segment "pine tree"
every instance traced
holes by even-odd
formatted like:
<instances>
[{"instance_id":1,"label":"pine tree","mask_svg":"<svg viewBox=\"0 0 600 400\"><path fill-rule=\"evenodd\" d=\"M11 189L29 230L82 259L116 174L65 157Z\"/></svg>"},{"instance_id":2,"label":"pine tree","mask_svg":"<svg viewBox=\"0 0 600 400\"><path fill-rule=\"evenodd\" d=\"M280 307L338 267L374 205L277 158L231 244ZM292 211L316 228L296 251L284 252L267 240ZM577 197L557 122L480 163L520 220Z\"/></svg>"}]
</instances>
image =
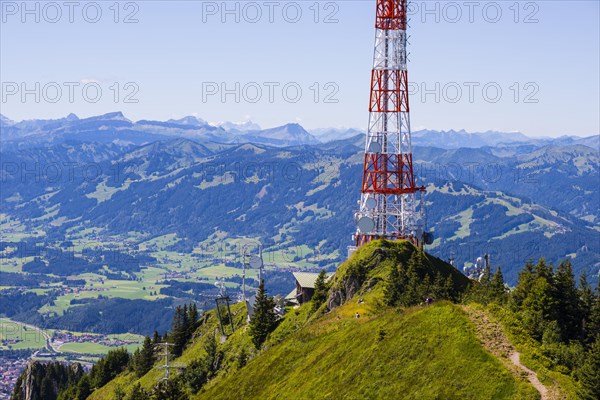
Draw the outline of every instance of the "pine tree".
<instances>
[{"instance_id":1,"label":"pine tree","mask_svg":"<svg viewBox=\"0 0 600 400\"><path fill-rule=\"evenodd\" d=\"M155 361L154 356L154 345L149 337L145 337L144 342L142 348L139 352L134 364L134 368L137 376L140 377L144 375L151 370L153 366Z\"/></svg>"},{"instance_id":2,"label":"pine tree","mask_svg":"<svg viewBox=\"0 0 600 400\"><path fill-rule=\"evenodd\" d=\"M546 279L549 283L553 284L553 268L551 265L547 265L545 260L546 259L542 257L535 266L534 269L534 273L537 279L538 278L542 278Z\"/></svg>"},{"instance_id":3,"label":"pine tree","mask_svg":"<svg viewBox=\"0 0 600 400\"><path fill-rule=\"evenodd\" d=\"M581 397L585 399L594 400L600 398L600 336L597 336L595 341L591 346L588 352L587 352L585 360L582 366L578 371L578 375L581 387Z\"/></svg>"},{"instance_id":4,"label":"pine tree","mask_svg":"<svg viewBox=\"0 0 600 400\"><path fill-rule=\"evenodd\" d=\"M89 376L90 377L92 386L98 388L103 386L126 369L130 365L131 361L130 355L125 348L119 348L114 350L111 350L92 367Z\"/></svg>"},{"instance_id":5,"label":"pine tree","mask_svg":"<svg viewBox=\"0 0 600 400\"><path fill-rule=\"evenodd\" d=\"M221 360L221 355L217 348L217 343L215 338L210 338L212 339L207 340L204 346L204 349L206 354L205 358L208 369L209 375L209 380L216 373L219 368Z\"/></svg>"},{"instance_id":6,"label":"pine tree","mask_svg":"<svg viewBox=\"0 0 600 400\"><path fill-rule=\"evenodd\" d=\"M401 294L404 282L403 283L402 265L393 265L390 273L386 281L384 289L384 303L390 306L395 306L399 304L401 298Z\"/></svg>"},{"instance_id":7,"label":"pine tree","mask_svg":"<svg viewBox=\"0 0 600 400\"><path fill-rule=\"evenodd\" d=\"M536 340L541 340L545 328L548 322L555 320L557 300L556 301L554 288L550 280L544 274L536 277L527 296L524 300L520 308L520 313L524 326Z\"/></svg>"},{"instance_id":8,"label":"pine tree","mask_svg":"<svg viewBox=\"0 0 600 400\"><path fill-rule=\"evenodd\" d=\"M185 392L182 387L181 383L179 379L170 379L170 380L161 382L157 385L153 393L152 398L156 400L188 400L189 396Z\"/></svg>"},{"instance_id":9,"label":"pine tree","mask_svg":"<svg viewBox=\"0 0 600 400\"><path fill-rule=\"evenodd\" d=\"M519 310L525 300L529 294L534 284L535 278L534 270L534 266L531 260L529 260L519 274L518 283L516 287L511 294L511 304L514 311Z\"/></svg>"},{"instance_id":10,"label":"pine tree","mask_svg":"<svg viewBox=\"0 0 600 400\"><path fill-rule=\"evenodd\" d=\"M207 365L206 359L202 358L203 359L195 359L189 363L186 369L183 373L182 378L193 393L197 393L208 381L208 377L209 373Z\"/></svg>"},{"instance_id":11,"label":"pine tree","mask_svg":"<svg viewBox=\"0 0 600 400\"><path fill-rule=\"evenodd\" d=\"M425 301L429 297L431 297L432 287L432 282L431 277L426 273L417 286L417 296L415 304L419 304Z\"/></svg>"},{"instance_id":12,"label":"pine tree","mask_svg":"<svg viewBox=\"0 0 600 400\"><path fill-rule=\"evenodd\" d=\"M454 282L452 278L452 275L448 275L444 281L443 296L442 298L454 301L456 300L455 290L454 289Z\"/></svg>"},{"instance_id":13,"label":"pine tree","mask_svg":"<svg viewBox=\"0 0 600 400\"><path fill-rule=\"evenodd\" d=\"M554 296L556 300L556 307L555 316L561 331L564 342L571 340L582 338L582 308L579 296L571 266L569 259L560 263L554 274Z\"/></svg>"},{"instance_id":14,"label":"pine tree","mask_svg":"<svg viewBox=\"0 0 600 400\"><path fill-rule=\"evenodd\" d=\"M125 400L125 393L123 389L120 385L117 385L114 390L114 400Z\"/></svg>"},{"instance_id":15,"label":"pine tree","mask_svg":"<svg viewBox=\"0 0 600 400\"><path fill-rule=\"evenodd\" d=\"M142 389L139 383L137 383L133 388L129 395L128 397L127 395L127 400L150 400L150 396L146 391Z\"/></svg>"},{"instance_id":16,"label":"pine tree","mask_svg":"<svg viewBox=\"0 0 600 400\"><path fill-rule=\"evenodd\" d=\"M312 308L313 312L317 310L327 299L328 293L329 288L327 284L327 274L323 269L319 274L315 282L314 293L312 297Z\"/></svg>"},{"instance_id":17,"label":"pine tree","mask_svg":"<svg viewBox=\"0 0 600 400\"><path fill-rule=\"evenodd\" d=\"M400 296L400 304L407 307L421 303L425 299L422 299L421 287L422 281L417 271L421 269L421 267L416 260L417 257L412 257L418 252L414 252L409 260L405 274L405 284Z\"/></svg>"},{"instance_id":18,"label":"pine tree","mask_svg":"<svg viewBox=\"0 0 600 400\"><path fill-rule=\"evenodd\" d=\"M590 319L591 311L593 307L595 299L594 293L588 281L586 272L583 272L580 276L579 282L578 293L581 304L582 310L582 315L584 323L584 326L588 324Z\"/></svg>"},{"instance_id":19,"label":"pine tree","mask_svg":"<svg viewBox=\"0 0 600 400\"><path fill-rule=\"evenodd\" d=\"M592 313L596 299L595 294L588 282L586 272L584 272L580 275L580 279L578 291L581 307L581 312L583 333L584 343L591 343L594 339L594 325L592 319Z\"/></svg>"},{"instance_id":20,"label":"pine tree","mask_svg":"<svg viewBox=\"0 0 600 400\"><path fill-rule=\"evenodd\" d=\"M411 255L408 261L407 265L407 269L411 269L415 272L418 277L422 278L425 272L426 257L423 251L417 248Z\"/></svg>"},{"instance_id":21,"label":"pine tree","mask_svg":"<svg viewBox=\"0 0 600 400\"><path fill-rule=\"evenodd\" d=\"M79 381L77 385L77 391L76 395L75 400L85 400L91 394L92 388L91 381L89 375L85 374Z\"/></svg>"},{"instance_id":22,"label":"pine tree","mask_svg":"<svg viewBox=\"0 0 600 400\"><path fill-rule=\"evenodd\" d=\"M190 331L189 309L187 304L184 304L184 306L182 312L182 335L184 342L184 346L182 347L185 347L185 343L187 342L189 337L188 335Z\"/></svg>"},{"instance_id":23,"label":"pine tree","mask_svg":"<svg viewBox=\"0 0 600 400\"><path fill-rule=\"evenodd\" d=\"M274 329L276 322L276 316L274 310L275 304L272 297L268 297L264 285L264 280L261 280L256 297L253 316L250 322L250 334L253 343L258 350L262 344L266 339L269 333Z\"/></svg>"},{"instance_id":24,"label":"pine tree","mask_svg":"<svg viewBox=\"0 0 600 400\"><path fill-rule=\"evenodd\" d=\"M506 294L505 285L502 272L500 267L498 267L489 284L488 289L491 299L500 303L504 303L506 299Z\"/></svg>"},{"instance_id":25,"label":"pine tree","mask_svg":"<svg viewBox=\"0 0 600 400\"><path fill-rule=\"evenodd\" d=\"M189 308L188 311L188 323L189 325L187 337L188 337L188 340L192 338L196 328L197 321L199 316L197 307L195 303L191 303Z\"/></svg>"},{"instance_id":26,"label":"pine tree","mask_svg":"<svg viewBox=\"0 0 600 400\"><path fill-rule=\"evenodd\" d=\"M172 325L172 329L170 335L170 339L173 344L173 356L179 356L183 353L187 340L187 336L189 327L188 320L187 309L187 305L183 308L177 305L173 319Z\"/></svg>"},{"instance_id":27,"label":"pine tree","mask_svg":"<svg viewBox=\"0 0 600 400\"><path fill-rule=\"evenodd\" d=\"M595 300L590 313L590 320L587 331L587 337L593 339L600 335L600 280L599 280L595 295Z\"/></svg>"},{"instance_id":28,"label":"pine tree","mask_svg":"<svg viewBox=\"0 0 600 400\"><path fill-rule=\"evenodd\" d=\"M431 286L430 295L436 300L449 298L446 292L445 285L445 281L441 273L437 270L435 277Z\"/></svg>"},{"instance_id":29,"label":"pine tree","mask_svg":"<svg viewBox=\"0 0 600 400\"><path fill-rule=\"evenodd\" d=\"M159 333L155 330L153 336L152 343L155 345L159 343L161 343L162 339Z\"/></svg>"},{"instance_id":30,"label":"pine tree","mask_svg":"<svg viewBox=\"0 0 600 400\"><path fill-rule=\"evenodd\" d=\"M238 358L238 368L243 368L247 363L248 359L248 355L246 349L243 347L240 351L237 358Z\"/></svg>"}]
</instances>

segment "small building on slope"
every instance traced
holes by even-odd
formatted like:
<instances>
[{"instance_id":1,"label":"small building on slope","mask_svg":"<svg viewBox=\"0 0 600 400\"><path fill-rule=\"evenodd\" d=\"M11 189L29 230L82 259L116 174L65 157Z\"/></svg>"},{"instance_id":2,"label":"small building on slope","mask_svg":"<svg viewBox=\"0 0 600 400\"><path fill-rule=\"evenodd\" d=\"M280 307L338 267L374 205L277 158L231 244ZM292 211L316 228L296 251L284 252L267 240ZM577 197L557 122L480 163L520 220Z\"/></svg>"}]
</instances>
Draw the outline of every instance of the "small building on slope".
<instances>
[{"instance_id":1,"label":"small building on slope","mask_svg":"<svg viewBox=\"0 0 600 400\"><path fill-rule=\"evenodd\" d=\"M285 297L286 303L291 304L299 305L310 301L314 293L315 287L315 283L317 279L319 274L317 273L297 272L293 272L294 280L295 278L296 287ZM327 276L327 281L333 275L329 274Z\"/></svg>"}]
</instances>

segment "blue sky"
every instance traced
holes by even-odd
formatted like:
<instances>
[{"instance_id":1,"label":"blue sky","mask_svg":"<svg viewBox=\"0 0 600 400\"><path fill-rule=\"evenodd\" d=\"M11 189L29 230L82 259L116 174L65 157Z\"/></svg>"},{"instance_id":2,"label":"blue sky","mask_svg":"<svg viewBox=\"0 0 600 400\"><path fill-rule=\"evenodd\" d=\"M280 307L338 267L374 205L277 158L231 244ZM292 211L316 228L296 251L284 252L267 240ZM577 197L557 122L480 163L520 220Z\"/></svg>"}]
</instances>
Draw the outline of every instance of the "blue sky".
<instances>
[{"instance_id":1,"label":"blue sky","mask_svg":"<svg viewBox=\"0 0 600 400\"><path fill-rule=\"evenodd\" d=\"M373 50L375 1L259 1L255 2L165 1L105 2L75 2L71 10L62 2L28 2L26 11L19 2L1 0L0 5L0 79L2 83L1 113L15 120L34 118L58 118L73 112L82 117L119 110L132 119L165 119L196 115L212 122L253 120L265 128L297 121L307 128L332 127L366 128L370 72ZM415 1L411 5L409 75L412 84L411 117L413 129L450 129L520 131L531 136L588 135L599 133L600 85L599 1L543 1L455 2Z\"/></svg>"}]
</instances>

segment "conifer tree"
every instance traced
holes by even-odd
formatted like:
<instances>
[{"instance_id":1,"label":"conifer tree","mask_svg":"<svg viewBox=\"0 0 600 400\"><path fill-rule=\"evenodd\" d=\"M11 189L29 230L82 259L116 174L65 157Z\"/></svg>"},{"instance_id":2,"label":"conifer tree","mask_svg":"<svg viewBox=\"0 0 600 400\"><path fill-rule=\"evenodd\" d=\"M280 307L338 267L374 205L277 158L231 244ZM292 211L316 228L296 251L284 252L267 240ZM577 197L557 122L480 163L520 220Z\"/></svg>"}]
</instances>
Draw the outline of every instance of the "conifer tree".
<instances>
[{"instance_id":1,"label":"conifer tree","mask_svg":"<svg viewBox=\"0 0 600 400\"><path fill-rule=\"evenodd\" d=\"M120 385L117 385L114 390L114 400L125 400L125 393L123 389Z\"/></svg>"},{"instance_id":2,"label":"conifer tree","mask_svg":"<svg viewBox=\"0 0 600 400\"><path fill-rule=\"evenodd\" d=\"M540 340L549 322L557 320L557 306L556 289L553 277L552 266L546 265L545 261L542 257L534 267L528 263L519 276L519 282L512 296L512 302L514 310L518 312L524 327L536 340Z\"/></svg>"},{"instance_id":3,"label":"conifer tree","mask_svg":"<svg viewBox=\"0 0 600 400\"><path fill-rule=\"evenodd\" d=\"M546 279L551 285L553 282L553 267L550 265L546 264L545 258L542 257L534 267L534 273L536 277L537 278L541 278Z\"/></svg>"},{"instance_id":4,"label":"conifer tree","mask_svg":"<svg viewBox=\"0 0 600 400\"><path fill-rule=\"evenodd\" d=\"M563 340L567 341L581 338L582 328L582 309L579 296L571 266L569 259L560 263L554 274L554 285L556 305L555 316L562 334Z\"/></svg>"},{"instance_id":5,"label":"conifer tree","mask_svg":"<svg viewBox=\"0 0 600 400\"><path fill-rule=\"evenodd\" d=\"M407 266L407 270L412 268L418 277L423 277L425 271L424 267L426 262L426 258L424 253L421 249L416 249L411 255L408 261Z\"/></svg>"},{"instance_id":6,"label":"conifer tree","mask_svg":"<svg viewBox=\"0 0 600 400\"><path fill-rule=\"evenodd\" d=\"M175 356L179 356L182 354L186 344L189 339L190 325L189 320L188 309L187 304L183 307L179 306L176 307L174 318L173 316L172 329L170 335L170 339L173 343L173 353Z\"/></svg>"},{"instance_id":7,"label":"conifer tree","mask_svg":"<svg viewBox=\"0 0 600 400\"><path fill-rule=\"evenodd\" d=\"M385 283L384 292L384 301L386 305L393 306L398 305L400 298L400 292L402 283L401 278L400 269L398 265L394 264L388 277Z\"/></svg>"},{"instance_id":8,"label":"conifer tree","mask_svg":"<svg viewBox=\"0 0 600 400\"><path fill-rule=\"evenodd\" d=\"M597 336L595 341L591 346L588 352L587 352L585 360L578 372L581 388L581 397L585 399L594 400L600 398L600 336Z\"/></svg>"},{"instance_id":9,"label":"conifer tree","mask_svg":"<svg viewBox=\"0 0 600 400\"><path fill-rule=\"evenodd\" d=\"M191 303L189 308L188 311L188 327L186 337L187 335L187 340L190 340L193 336L196 329L198 318L199 316L197 307L195 303Z\"/></svg>"},{"instance_id":10,"label":"conifer tree","mask_svg":"<svg viewBox=\"0 0 600 400\"><path fill-rule=\"evenodd\" d=\"M144 342L142 348L139 352L134 358L134 367L136 375L140 377L144 375L151 370L153 366L155 361L154 356L154 345L149 337L145 337Z\"/></svg>"},{"instance_id":11,"label":"conifer tree","mask_svg":"<svg viewBox=\"0 0 600 400\"><path fill-rule=\"evenodd\" d=\"M506 299L506 294L505 285L502 272L500 267L498 267L489 284L488 287L489 292L492 299L500 303L504 303Z\"/></svg>"},{"instance_id":12,"label":"conifer tree","mask_svg":"<svg viewBox=\"0 0 600 400\"><path fill-rule=\"evenodd\" d=\"M185 303L182 312L182 335L185 339L186 343L188 339L189 327L190 327L189 312L188 305L186 304Z\"/></svg>"},{"instance_id":13,"label":"conifer tree","mask_svg":"<svg viewBox=\"0 0 600 400\"><path fill-rule=\"evenodd\" d=\"M513 310L518 310L520 308L532 289L535 281L534 266L531 260L529 260L519 274L517 287L512 291L511 298L511 302Z\"/></svg>"},{"instance_id":14,"label":"conifer tree","mask_svg":"<svg viewBox=\"0 0 600 400\"><path fill-rule=\"evenodd\" d=\"M313 312L317 310L327 299L328 293L329 288L327 284L327 275L324 269L319 274L315 282L314 293L312 297L312 308Z\"/></svg>"},{"instance_id":15,"label":"conifer tree","mask_svg":"<svg viewBox=\"0 0 600 400\"><path fill-rule=\"evenodd\" d=\"M159 333L155 330L153 335L152 342L155 345L159 343L161 343L162 339Z\"/></svg>"},{"instance_id":16,"label":"conifer tree","mask_svg":"<svg viewBox=\"0 0 600 400\"><path fill-rule=\"evenodd\" d=\"M456 294L454 287L454 281L452 277L452 275L448 275L445 280L444 283L444 298L449 299L447 300L457 301Z\"/></svg>"},{"instance_id":17,"label":"conifer tree","mask_svg":"<svg viewBox=\"0 0 600 400\"><path fill-rule=\"evenodd\" d=\"M435 277L431 286L430 295L435 299L445 299L449 298L449 294L447 293L445 280L442 275L439 271L436 271Z\"/></svg>"},{"instance_id":18,"label":"conifer tree","mask_svg":"<svg viewBox=\"0 0 600 400\"><path fill-rule=\"evenodd\" d=\"M142 389L139 383L137 383L133 388L129 395L128 395L126 399L129 400L150 400L150 396L146 391Z\"/></svg>"},{"instance_id":19,"label":"conifer tree","mask_svg":"<svg viewBox=\"0 0 600 400\"><path fill-rule=\"evenodd\" d=\"M75 400L85 400L91 394L92 390L92 386L91 381L89 375L85 374L79 381L77 385L77 391L76 395Z\"/></svg>"},{"instance_id":20,"label":"conifer tree","mask_svg":"<svg viewBox=\"0 0 600 400\"><path fill-rule=\"evenodd\" d=\"M405 276L405 284L400 294L400 303L404 306L410 306L421 303L421 289L420 291L421 279L417 272L417 268L419 268L414 258L412 257L408 261Z\"/></svg>"},{"instance_id":21,"label":"conifer tree","mask_svg":"<svg viewBox=\"0 0 600 400\"><path fill-rule=\"evenodd\" d=\"M253 316L250 321L250 334L253 343L258 350L262 344L266 339L269 333L274 329L276 322L276 316L274 310L275 304L272 297L268 297L264 285L264 280L261 280L256 297Z\"/></svg>"},{"instance_id":22,"label":"conifer tree","mask_svg":"<svg viewBox=\"0 0 600 400\"><path fill-rule=\"evenodd\" d=\"M182 387L180 379L171 379L169 380L160 382L156 387L153 393L152 399L157 400L188 400L189 396L187 395Z\"/></svg>"},{"instance_id":23,"label":"conifer tree","mask_svg":"<svg viewBox=\"0 0 600 400\"><path fill-rule=\"evenodd\" d=\"M419 304L425 301L429 297L431 297L432 289L432 282L431 278L427 273L421 280L417 285L417 296L414 300L413 304Z\"/></svg>"},{"instance_id":24,"label":"conifer tree","mask_svg":"<svg viewBox=\"0 0 600 400\"><path fill-rule=\"evenodd\" d=\"M586 336L587 338L587 333L589 326L592 309L594 305L595 299L594 293L588 281L586 272L583 272L580 276L578 291L581 306L582 316L582 320Z\"/></svg>"},{"instance_id":25,"label":"conifer tree","mask_svg":"<svg viewBox=\"0 0 600 400\"><path fill-rule=\"evenodd\" d=\"M594 339L598 336L600 336L600 281L599 279L598 286L596 289L595 298L593 305L590 312L590 320L587 331L588 342L589 338Z\"/></svg>"},{"instance_id":26,"label":"conifer tree","mask_svg":"<svg viewBox=\"0 0 600 400\"><path fill-rule=\"evenodd\" d=\"M244 346L240 351L237 358L238 360L238 368L243 368L247 363L248 359L248 355L246 350Z\"/></svg>"}]
</instances>

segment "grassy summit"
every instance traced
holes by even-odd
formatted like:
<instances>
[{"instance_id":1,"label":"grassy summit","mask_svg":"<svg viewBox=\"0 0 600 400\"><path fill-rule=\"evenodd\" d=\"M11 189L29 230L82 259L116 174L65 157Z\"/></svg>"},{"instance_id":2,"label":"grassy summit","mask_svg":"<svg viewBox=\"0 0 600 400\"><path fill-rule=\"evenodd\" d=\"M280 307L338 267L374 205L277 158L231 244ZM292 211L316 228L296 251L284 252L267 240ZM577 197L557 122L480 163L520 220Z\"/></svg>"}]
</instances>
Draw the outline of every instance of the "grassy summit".
<instances>
[{"instance_id":1,"label":"grassy summit","mask_svg":"<svg viewBox=\"0 0 600 400\"><path fill-rule=\"evenodd\" d=\"M446 300L431 305L402 308L385 306L383 299L384 287L393 265L406 265L416 249L407 242L374 241L358 250L352 257L340 266L332 283L328 303L311 315L311 303L289 310L262 348L257 351L252 346L244 319L244 307L240 304L233 307L237 329L225 342L217 344L221 360L216 375L196 393L188 392L192 399L432 399L539 399L538 392L523 378L515 377L502 362L483 348L477 338L474 327L462 309ZM138 380L133 374L123 374L93 394L90 399L113 399L117 385L128 394L136 383L150 390L162 374L162 370L154 369ZM218 321L212 310L196 332L193 342L177 361L187 364L205 355L206 341L213 340ZM438 274L450 278L456 292L460 293L468 284L468 280L451 266L432 256L425 255L421 273L433 276ZM240 359L243 352L250 356L247 365Z\"/></svg>"},{"instance_id":2,"label":"grassy summit","mask_svg":"<svg viewBox=\"0 0 600 400\"><path fill-rule=\"evenodd\" d=\"M414 399L493 399L537 398L537 392L528 384L516 380L502 364L480 346L470 322L459 308L446 302L423 308L418 307L401 312L391 310L357 319L345 316L344 308L311 323L282 342L259 355L240 371L217 380L198 395L196 399L273 399L280 398L389 399L399 398Z\"/></svg>"}]
</instances>

